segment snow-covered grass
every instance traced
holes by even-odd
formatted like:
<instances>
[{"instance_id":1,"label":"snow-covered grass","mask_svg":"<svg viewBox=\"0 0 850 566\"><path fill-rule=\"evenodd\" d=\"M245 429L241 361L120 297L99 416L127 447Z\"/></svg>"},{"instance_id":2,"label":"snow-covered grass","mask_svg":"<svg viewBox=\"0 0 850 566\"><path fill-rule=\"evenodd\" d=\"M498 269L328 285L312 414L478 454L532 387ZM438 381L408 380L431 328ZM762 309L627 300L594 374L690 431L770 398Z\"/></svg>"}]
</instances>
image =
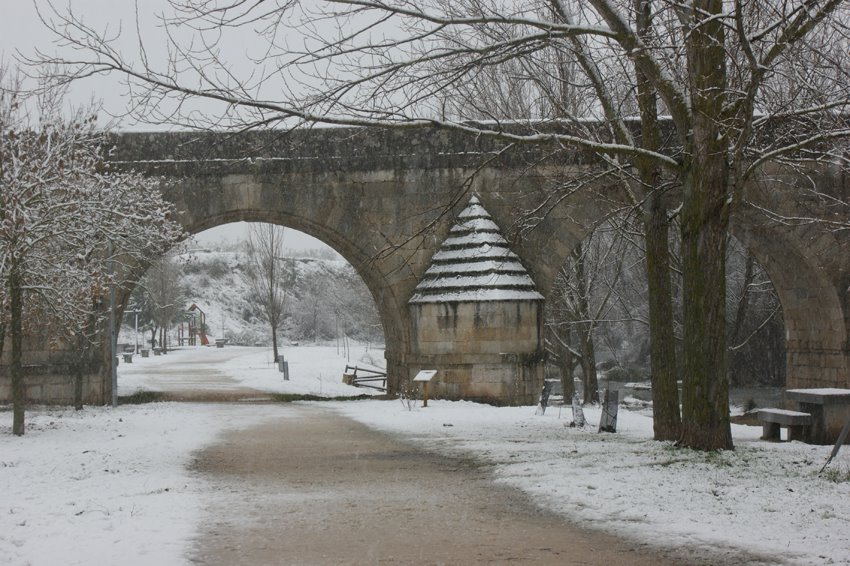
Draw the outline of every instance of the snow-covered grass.
<instances>
[{"instance_id":1,"label":"snow-covered grass","mask_svg":"<svg viewBox=\"0 0 850 566\"><path fill-rule=\"evenodd\" d=\"M183 554L197 527L209 490L203 479L189 471L191 453L212 441L223 431L236 427L245 427L283 414L281 405L245 406L158 403L139 406L121 406L115 409L87 408L82 412L60 409L36 409L28 412L27 434L23 437L11 436L11 412L0 412L0 564L21 565L169 565L185 563Z\"/></svg>"},{"instance_id":2,"label":"snow-covered grass","mask_svg":"<svg viewBox=\"0 0 850 566\"><path fill-rule=\"evenodd\" d=\"M759 440L761 427L733 426L736 451L711 453L682 450L652 440L652 420L648 416L621 410L616 434L598 433L592 425L582 429L570 428L570 408L550 407L543 416L536 416L534 407L500 408L462 402L429 401L429 406L408 411L399 401L366 401L334 405L341 413L375 428L400 435L424 448L444 454L475 459L492 465L495 478L529 493L533 501L584 525L665 545L707 549L731 547L775 557L777 563L822 564L850 564L850 449L845 448L830 466L831 473L818 475L832 448L798 443L771 443ZM599 409L584 409L590 424L598 423Z\"/></svg>"}]
</instances>

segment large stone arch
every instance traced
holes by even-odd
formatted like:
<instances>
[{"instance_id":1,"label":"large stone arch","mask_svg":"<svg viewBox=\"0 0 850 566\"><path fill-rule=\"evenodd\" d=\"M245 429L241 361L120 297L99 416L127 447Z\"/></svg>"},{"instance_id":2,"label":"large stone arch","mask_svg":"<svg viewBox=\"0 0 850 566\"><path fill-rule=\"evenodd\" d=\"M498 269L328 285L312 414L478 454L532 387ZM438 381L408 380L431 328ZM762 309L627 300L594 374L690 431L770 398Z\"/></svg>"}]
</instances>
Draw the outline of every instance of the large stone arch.
<instances>
[{"instance_id":1,"label":"large stone arch","mask_svg":"<svg viewBox=\"0 0 850 566\"><path fill-rule=\"evenodd\" d=\"M811 220L823 216L822 210L812 210L818 204L803 203L803 189L794 182L797 176L752 185L748 192L749 202L741 205L733 215L730 231L753 255L766 271L778 293L783 310L786 333L786 387L791 388L822 387L850 387L850 245L846 240L846 231L831 230L828 224ZM621 208L615 198L601 199L575 194L556 207L550 217L543 219L528 239L517 243L517 251L528 264L542 294L548 298L555 273L566 261L574 247L588 237L596 227ZM816 176L810 173L805 179L816 179L819 191L829 191L833 195L850 190L835 174ZM837 194L839 201L848 197Z\"/></svg>"},{"instance_id":2,"label":"large stone arch","mask_svg":"<svg viewBox=\"0 0 850 566\"><path fill-rule=\"evenodd\" d=\"M405 304L396 295L392 285L380 270L371 268L374 258L355 246L339 232L294 214L279 210L247 208L235 208L221 214L204 217L184 226L189 234L196 234L208 229L235 222L260 222L274 224L301 231L322 241L342 256L355 270L364 282L370 293L378 311L384 333L387 359L388 365L399 362L408 348L409 323L406 308L400 308L400 304Z\"/></svg>"}]
</instances>

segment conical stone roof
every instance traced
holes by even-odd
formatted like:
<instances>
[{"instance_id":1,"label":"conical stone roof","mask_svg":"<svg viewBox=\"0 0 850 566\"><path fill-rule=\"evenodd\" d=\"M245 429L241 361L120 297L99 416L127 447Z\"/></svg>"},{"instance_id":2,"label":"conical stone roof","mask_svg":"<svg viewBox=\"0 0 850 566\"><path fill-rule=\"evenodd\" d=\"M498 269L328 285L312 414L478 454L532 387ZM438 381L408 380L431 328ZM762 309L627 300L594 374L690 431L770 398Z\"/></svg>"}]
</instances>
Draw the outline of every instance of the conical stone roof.
<instances>
[{"instance_id":1,"label":"conical stone roof","mask_svg":"<svg viewBox=\"0 0 850 566\"><path fill-rule=\"evenodd\" d=\"M459 214L457 223L451 228L449 235L432 259L432 263L415 289L409 303L509 301L542 300L542 295L536 291L534 283L516 254L512 252L497 226L475 195L464 210Z\"/></svg>"}]
</instances>

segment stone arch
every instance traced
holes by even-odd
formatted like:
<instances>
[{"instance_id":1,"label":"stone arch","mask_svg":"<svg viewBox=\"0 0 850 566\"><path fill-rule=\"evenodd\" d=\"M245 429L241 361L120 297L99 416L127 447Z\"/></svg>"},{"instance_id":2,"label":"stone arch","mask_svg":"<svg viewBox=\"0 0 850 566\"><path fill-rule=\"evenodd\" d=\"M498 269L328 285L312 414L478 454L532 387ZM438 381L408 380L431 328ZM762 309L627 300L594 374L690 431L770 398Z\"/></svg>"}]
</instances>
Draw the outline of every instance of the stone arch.
<instances>
[{"instance_id":1,"label":"stone arch","mask_svg":"<svg viewBox=\"0 0 850 566\"><path fill-rule=\"evenodd\" d=\"M848 345L847 321L839 288L817 259L815 240L828 236L815 228L795 229L775 223L768 223L751 208L737 212L730 232L749 249L771 278L782 305L786 336L786 388L824 387L847 387L850 383L848 375Z\"/></svg>"},{"instance_id":2,"label":"stone arch","mask_svg":"<svg viewBox=\"0 0 850 566\"><path fill-rule=\"evenodd\" d=\"M357 247L341 233L302 216L277 209L273 210L265 210L250 208L235 208L222 213L184 220L184 226L189 234L196 234L208 229L235 222L259 222L275 224L303 232L324 242L342 256L355 270L367 287L377 308L383 329L385 340L385 354L389 371L392 365L400 363L409 349L409 326L406 308L401 308L407 303L398 298L393 291L393 286L379 269L373 269L373 257Z\"/></svg>"}]
</instances>

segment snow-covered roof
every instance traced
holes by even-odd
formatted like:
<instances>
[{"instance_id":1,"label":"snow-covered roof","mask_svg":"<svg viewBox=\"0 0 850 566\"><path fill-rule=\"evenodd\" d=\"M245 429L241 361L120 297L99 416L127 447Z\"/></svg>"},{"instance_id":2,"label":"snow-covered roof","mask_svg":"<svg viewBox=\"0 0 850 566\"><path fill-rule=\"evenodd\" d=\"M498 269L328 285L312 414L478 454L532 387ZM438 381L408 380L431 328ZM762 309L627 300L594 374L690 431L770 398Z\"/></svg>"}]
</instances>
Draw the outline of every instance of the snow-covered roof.
<instances>
[{"instance_id":1,"label":"snow-covered roof","mask_svg":"<svg viewBox=\"0 0 850 566\"><path fill-rule=\"evenodd\" d=\"M473 196L464 210L459 214L457 223L451 228L449 236L433 256L431 265L416 288L409 303L508 301L542 300L542 295L537 292L533 281L517 256L513 253L498 227L477 197Z\"/></svg>"}]
</instances>

